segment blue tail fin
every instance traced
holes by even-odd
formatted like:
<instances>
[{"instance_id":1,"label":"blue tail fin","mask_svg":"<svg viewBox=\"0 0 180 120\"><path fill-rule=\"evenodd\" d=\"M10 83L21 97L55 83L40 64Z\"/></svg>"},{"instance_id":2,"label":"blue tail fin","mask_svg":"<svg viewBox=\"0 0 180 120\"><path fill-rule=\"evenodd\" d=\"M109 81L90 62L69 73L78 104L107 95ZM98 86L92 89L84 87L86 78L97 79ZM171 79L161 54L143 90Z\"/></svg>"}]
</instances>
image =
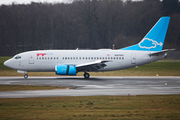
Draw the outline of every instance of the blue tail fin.
<instances>
[{"instance_id":1,"label":"blue tail fin","mask_svg":"<svg viewBox=\"0 0 180 120\"><path fill-rule=\"evenodd\" d=\"M138 44L134 45L124 48L120 49L121 50L132 50L149 51L160 51L162 50L165 38L169 23L170 19L170 17L161 17L159 20L146 35Z\"/></svg>"}]
</instances>

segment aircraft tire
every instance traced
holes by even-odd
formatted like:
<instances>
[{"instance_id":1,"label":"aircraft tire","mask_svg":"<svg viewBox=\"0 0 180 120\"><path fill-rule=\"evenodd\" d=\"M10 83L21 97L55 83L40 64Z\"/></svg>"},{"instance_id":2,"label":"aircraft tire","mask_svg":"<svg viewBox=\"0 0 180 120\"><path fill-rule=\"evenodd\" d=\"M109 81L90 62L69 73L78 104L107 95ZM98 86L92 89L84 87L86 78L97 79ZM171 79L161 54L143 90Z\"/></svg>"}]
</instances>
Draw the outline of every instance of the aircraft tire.
<instances>
[{"instance_id":1,"label":"aircraft tire","mask_svg":"<svg viewBox=\"0 0 180 120\"><path fill-rule=\"evenodd\" d=\"M25 74L24 77L26 80L28 78L28 74Z\"/></svg>"},{"instance_id":2,"label":"aircraft tire","mask_svg":"<svg viewBox=\"0 0 180 120\"><path fill-rule=\"evenodd\" d=\"M89 78L90 77L89 73L84 73L84 78Z\"/></svg>"}]
</instances>

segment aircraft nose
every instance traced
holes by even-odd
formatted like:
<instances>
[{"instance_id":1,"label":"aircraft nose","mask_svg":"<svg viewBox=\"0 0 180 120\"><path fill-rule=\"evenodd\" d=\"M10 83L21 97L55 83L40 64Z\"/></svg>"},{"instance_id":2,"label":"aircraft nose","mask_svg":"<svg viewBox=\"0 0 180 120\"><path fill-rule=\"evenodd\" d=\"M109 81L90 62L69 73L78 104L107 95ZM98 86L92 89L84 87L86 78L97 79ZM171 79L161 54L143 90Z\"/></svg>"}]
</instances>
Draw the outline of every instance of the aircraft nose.
<instances>
[{"instance_id":1,"label":"aircraft nose","mask_svg":"<svg viewBox=\"0 0 180 120\"><path fill-rule=\"evenodd\" d=\"M10 67L10 60L6 60L4 63L4 64L6 67Z\"/></svg>"}]
</instances>

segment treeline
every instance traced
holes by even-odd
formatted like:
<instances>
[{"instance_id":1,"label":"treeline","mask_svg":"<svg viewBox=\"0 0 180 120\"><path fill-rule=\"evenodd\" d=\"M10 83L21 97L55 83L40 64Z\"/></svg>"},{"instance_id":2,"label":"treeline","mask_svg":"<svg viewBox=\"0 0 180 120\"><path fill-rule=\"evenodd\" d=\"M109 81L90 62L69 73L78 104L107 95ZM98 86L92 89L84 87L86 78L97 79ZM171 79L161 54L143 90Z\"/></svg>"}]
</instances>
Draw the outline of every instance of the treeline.
<instances>
[{"instance_id":1,"label":"treeline","mask_svg":"<svg viewBox=\"0 0 180 120\"><path fill-rule=\"evenodd\" d=\"M157 21L160 17L165 16L171 16L170 24L166 38L164 48L175 48L180 51L180 4L178 0L165 0L161 1L157 0L146 0L139 2L133 2L130 0L124 2L120 0L76 0L70 4L58 3L51 4L49 3L40 3L22 4L0 5L0 56L7 56L16 54L20 52L31 50L50 49L74 49L78 48L85 49L112 48L113 43L116 49L128 46L139 42Z\"/></svg>"}]
</instances>

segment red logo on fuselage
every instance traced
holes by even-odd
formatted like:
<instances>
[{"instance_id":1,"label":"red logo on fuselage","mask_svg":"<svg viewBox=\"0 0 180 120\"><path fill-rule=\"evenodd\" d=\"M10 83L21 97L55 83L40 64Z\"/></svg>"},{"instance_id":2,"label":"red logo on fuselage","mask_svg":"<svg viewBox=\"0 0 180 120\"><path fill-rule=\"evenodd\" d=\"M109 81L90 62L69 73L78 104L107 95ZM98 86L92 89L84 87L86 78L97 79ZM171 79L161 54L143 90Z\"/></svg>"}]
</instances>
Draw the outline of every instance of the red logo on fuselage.
<instances>
[{"instance_id":1,"label":"red logo on fuselage","mask_svg":"<svg viewBox=\"0 0 180 120\"><path fill-rule=\"evenodd\" d=\"M37 53L37 56L40 56L41 55L42 57L47 54L45 53Z\"/></svg>"}]
</instances>

